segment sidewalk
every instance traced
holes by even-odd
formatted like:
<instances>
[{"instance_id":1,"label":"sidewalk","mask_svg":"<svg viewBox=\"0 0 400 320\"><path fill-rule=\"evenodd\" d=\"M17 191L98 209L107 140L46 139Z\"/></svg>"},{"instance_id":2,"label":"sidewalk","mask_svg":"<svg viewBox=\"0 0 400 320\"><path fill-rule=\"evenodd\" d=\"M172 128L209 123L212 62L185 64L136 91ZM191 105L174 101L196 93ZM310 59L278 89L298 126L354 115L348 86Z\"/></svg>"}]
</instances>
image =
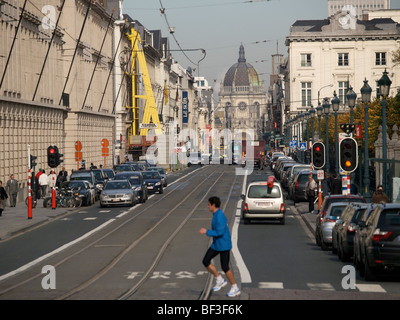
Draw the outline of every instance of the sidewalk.
<instances>
[{"instance_id":1,"label":"sidewalk","mask_svg":"<svg viewBox=\"0 0 400 320\"><path fill-rule=\"evenodd\" d=\"M0 240L6 239L21 233L29 229L36 227L41 224L51 220L59 216L75 210L75 208L55 208L57 209L45 208L43 206L43 200L39 199L36 208L32 208L32 218L28 220L28 208L24 202L20 202L16 204L16 207L9 207L9 201L0 218Z\"/></svg>"},{"instance_id":2,"label":"sidewalk","mask_svg":"<svg viewBox=\"0 0 400 320\"><path fill-rule=\"evenodd\" d=\"M316 215L308 212L308 203L302 203L295 205L295 207L297 211L300 215L303 220L306 224L310 231L314 234L315 232L315 225Z\"/></svg>"}]
</instances>

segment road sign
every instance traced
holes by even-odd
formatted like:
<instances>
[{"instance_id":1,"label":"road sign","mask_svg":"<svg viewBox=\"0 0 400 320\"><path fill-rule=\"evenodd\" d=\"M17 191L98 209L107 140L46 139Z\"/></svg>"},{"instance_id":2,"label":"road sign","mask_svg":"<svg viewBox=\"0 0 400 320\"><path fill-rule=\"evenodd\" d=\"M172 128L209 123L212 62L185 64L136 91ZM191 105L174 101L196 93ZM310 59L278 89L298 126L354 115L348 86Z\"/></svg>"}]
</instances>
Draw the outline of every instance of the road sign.
<instances>
[{"instance_id":1,"label":"road sign","mask_svg":"<svg viewBox=\"0 0 400 320\"><path fill-rule=\"evenodd\" d=\"M293 141L293 148L297 148L297 140L293 140L292 143Z\"/></svg>"},{"instance_id":2,"label":"road sign","mask_svg":"<svg viewBox=\"0 0 400 320\"><path fill-rule=\"evenodd\" d=\"M305 142L300 142L300 145L299 150L303 151L307 150L307 143Z\"/></svg>"},{"instance_id":3,"label":"road sign","mask_svg":"<svg viewBox=\"0 0 400 320\"><path fill-rule=\"evenodd\" d=\"M324 170L317 170L317 176L318 180L324 180Z\"/></svg>"},{"instance_id":4,"label":"road sign","mask_svg":"<svg viewBox=\"0 0 400 320\"><path fill-rule=\"evenodd\" d=\"M76 141L75 143L75 147L76 151L81 151L82 149L82 143L80 141Z\"/></svg>"}]
</instances>

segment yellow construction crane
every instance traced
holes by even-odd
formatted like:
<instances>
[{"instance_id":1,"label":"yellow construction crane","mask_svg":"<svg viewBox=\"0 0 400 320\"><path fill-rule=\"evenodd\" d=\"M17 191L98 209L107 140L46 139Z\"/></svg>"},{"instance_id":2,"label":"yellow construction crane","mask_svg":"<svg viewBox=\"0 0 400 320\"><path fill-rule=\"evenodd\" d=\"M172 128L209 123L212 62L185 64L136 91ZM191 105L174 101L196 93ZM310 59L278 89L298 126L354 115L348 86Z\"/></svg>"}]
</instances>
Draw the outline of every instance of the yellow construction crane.
<instances>
[{"instance_id":1,"label":"yellow construction crane","mask_svg":"<svg viewBox=\"0 0 400 320\"><path fill-rule=\"evenodd\" d=\"M140 136L147 136L149 129L155 129L155 135L161 135L162 133L158 113L150 79L144 54L143 47L139 31L137 31L133 28L131 28L131 34L126 33L126 36L131 43L132 57L131 56L132 66L131 72L132 78L132 106L127 106L127 108L132 108L133 112L133 117L132 126L129 133L129 140L131 136L138 136L140 131ZM139 124L139 108L137 104L137 98L146 100L142 123ZM138 95L136 87L137 83L136 79L139 75L139 70L142 77L144 89L145 89L145 95Z\"/></svg>"}]
</instances>

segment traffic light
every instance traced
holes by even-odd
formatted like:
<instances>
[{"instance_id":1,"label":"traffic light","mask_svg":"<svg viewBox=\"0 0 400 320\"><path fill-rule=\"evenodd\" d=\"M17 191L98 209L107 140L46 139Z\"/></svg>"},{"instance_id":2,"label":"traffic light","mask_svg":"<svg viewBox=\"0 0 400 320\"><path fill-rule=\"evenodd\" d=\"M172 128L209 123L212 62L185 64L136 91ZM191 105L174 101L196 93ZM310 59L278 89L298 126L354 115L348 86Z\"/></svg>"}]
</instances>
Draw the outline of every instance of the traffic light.
<instances>
[{"instance_id":1,"label":"traffic light","mask_svg":"<svg viewBox=\"0 0 400 320\"><path fill-rule=\"evenodd\" d=\"M325 145L321 142L315 142L312 146L311 157L312 165L317 169L321 169L324 167L325 163Z\"/></svg>"},{"instance_id":2,"label":"traffic light","mask_svg":"<svg viewBox=\"0 0 400 320\"><path fill-rule=\"evenodd\" d=\"M54 168L58 166L57 159L58 152L58 148L55 146L49 146L47 150L47 154L48 164L50 168Z\"/></svg>"},{"instance_id":3,"label":"traffic light","mask_svg":"<svg viewBox=\"0 0 400 320\"><path fill-rule=\"evenodd\" d=\"M36 163L37 156L34 156L30 155L30 168L34 168L37 164L37 161Z\"/></svg>"},{"instance_id":4,"label":"traffic light","mask_svg":"<svg viewBox=\"0 0 400 320\"><path fill-rule=\"evenodd\" d=\"M355 139L354 139L350 137L347 137L342 140L341 141L339 147L339 165L341 169L347 173L351 173L351 172L355 171L358 165L358 145Z\"/></svg>"}]
</instances>

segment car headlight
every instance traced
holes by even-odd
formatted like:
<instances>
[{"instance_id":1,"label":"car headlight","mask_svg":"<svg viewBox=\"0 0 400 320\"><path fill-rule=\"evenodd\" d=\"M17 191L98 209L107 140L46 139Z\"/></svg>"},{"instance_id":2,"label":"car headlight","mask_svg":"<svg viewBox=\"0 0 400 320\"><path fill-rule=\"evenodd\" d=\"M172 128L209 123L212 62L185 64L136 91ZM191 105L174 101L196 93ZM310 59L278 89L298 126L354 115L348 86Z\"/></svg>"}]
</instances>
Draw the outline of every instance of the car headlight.
<instances>
[{"instance_id":1,"label":"car headlight","mask_svg":"<svg viewBox=\"0 0 400 320\"><path fill-rule=\"evenodd\" d=\"M102 193L101 196L102 199L105 200L109 200L110 199L109 195Z\"/></svg>"},{"instance_id":2,"label":"car headlight","mask_svg":"<svg viewBox=\"0 0 400 320\"><path fill-rule=\"evenodd\" d=\"M162 183L158 182L154 184L156 185L157 186L158 186Z\"/></svg>"},{"instance_id":3,"label":"car headlight","mask_svg":"<svg viewBox=\"0 0 400 320\"><path fill-rule=\"evenodd\" d=\"M135 187L135 191L141 191L143 189L141 187L137 187L136 189Z\"/></svg>"},{"instance_id":4,"label":"car headlight","mask_svg":"<svg viewBox=\"0 0 400 320\"><path fill-rule=\"evenodd\" d=\"M96 188L102 190L103 189L103 185L101 184L96 184Z\"/></svg>"}]
</instances>

